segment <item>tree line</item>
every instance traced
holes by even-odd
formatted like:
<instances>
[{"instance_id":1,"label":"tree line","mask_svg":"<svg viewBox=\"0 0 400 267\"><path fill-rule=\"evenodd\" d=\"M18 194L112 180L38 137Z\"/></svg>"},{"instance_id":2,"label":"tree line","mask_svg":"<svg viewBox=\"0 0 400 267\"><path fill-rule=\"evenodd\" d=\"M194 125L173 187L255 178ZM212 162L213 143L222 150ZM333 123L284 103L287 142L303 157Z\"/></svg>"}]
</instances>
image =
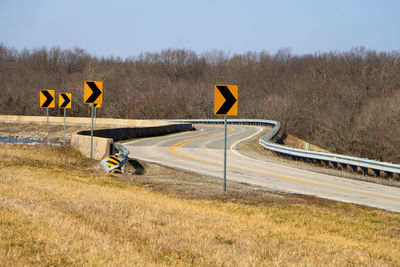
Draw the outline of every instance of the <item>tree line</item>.
<instances>
[{"instance_id":1,"label":"tree line","mask_svg":"<svg viewBox=\"0 0 400 267\"><path fill-rule=\"evenodd\" d=\"M293 55L290 49L282 49L273 54L266 52L250 52L232 55L219 50L215 50L200 54L188 49L165 49L160 52L146 53L124 59L116 57L101 58L93 56L81 48L65 49L54 47L18 51L0 44L0 114L35 115L45 115L44 110L39 109L39 89L55 89L59 92L72 92L72 109L68 110L68 116L89 116L89 107L83 103L83 80L101 80L104 84L104 102L97 115L103 117L139 119L178 118L214 118L213 112L214 84L239 84L239 117L279 120L286 131L332 152L400 163L400 51L379 52L358 46L346 52L317 53L312 55ZM62 111L56 108L49 111L51 115L62 115Z\"/></svg>"}]
</instances>

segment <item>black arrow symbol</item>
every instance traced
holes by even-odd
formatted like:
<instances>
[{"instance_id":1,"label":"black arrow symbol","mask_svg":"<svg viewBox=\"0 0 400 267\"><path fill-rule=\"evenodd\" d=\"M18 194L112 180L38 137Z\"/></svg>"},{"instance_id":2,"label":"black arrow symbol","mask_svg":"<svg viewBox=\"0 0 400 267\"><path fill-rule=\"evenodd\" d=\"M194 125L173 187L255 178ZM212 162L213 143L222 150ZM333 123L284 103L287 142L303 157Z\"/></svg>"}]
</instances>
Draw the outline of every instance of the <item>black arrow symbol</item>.
<instances>
[{"instance_id":1,"label":"black arrow symbol","mask_svg":"<svg viewBox=\"0 0 400 267\"><path fill-rule=\"evenodd\" d=\"M86 103L94 103L99 96L100 96L102 92L101 91L94 82L86 82L86 83L90 88L92 90L92 94L91 95L85 102Z\"/></svg>"},{"instance_id":2,"label":"black arrow symbol","mask_svg":"<svg viewBox=\"0 0 400 267\"><path fill-rule=\"evenodd\" d=\"M226 115L234 104L235 104L237 100L230 91L227 86L217 86L217 87L220 92L224 97L226 99L224 103L219 109L216 113L217 114L222 115Z\"/></svg>"},{"instance_id":3,"label":"black arrow symbol","mask_svg":"<svg viewBox=\"0 0 400 267\"><path fill-rule=\"evenodd\" d=\"M64 101L62 105L59 107L64 108L71 102L71 101L69 97L68 98L67 94L61 93L62 98L63 96Z\"/></svg>"},{"instance_id":4,"label":"black arrow symbol","mask_svg":"<svg viewBox=\"0 0 400 267\"><path fill-rule=\"evenodd\" d=\"M42 107L46 108L47 107L51 104L54 99L54 97L47 91L41 91L44 96L46 97L46 101L43 103Z\"/></svg>"}]
</instances>

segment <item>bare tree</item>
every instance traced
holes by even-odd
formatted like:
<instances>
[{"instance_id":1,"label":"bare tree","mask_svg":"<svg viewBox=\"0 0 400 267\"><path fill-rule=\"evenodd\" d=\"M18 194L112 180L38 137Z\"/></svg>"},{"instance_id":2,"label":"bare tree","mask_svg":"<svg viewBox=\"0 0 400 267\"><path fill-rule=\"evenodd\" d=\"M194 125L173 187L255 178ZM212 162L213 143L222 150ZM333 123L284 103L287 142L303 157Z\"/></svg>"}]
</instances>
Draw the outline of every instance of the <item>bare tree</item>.
<instances>
[{"instance_id":1,"label":"bare tree","mask_svg":"<svg viewBox=\"0 0 400 267\"><path fill-rule=\"evenodd\" d=\"M0 114L42 115L43 111L37 102L39 89L54 89L73 93L73 107L68 113L74 116L88 116L89 108L83 101L83 80L100 80L104 82L104 104L101 108L100 116L128 118L213 118L213 85L221 83L239 84L239 117L275 119L281 121L285 130L310 142L335 152L396 162L400 162L399 149L400 113L398 104L400 100L400 52L377 52L359 46L343 53L332 52L300 56L293 55L288 48L279 49L274 55L265 51L231 55L218 49L198 55L194 51L186 49L166 49L156 53L145 53L123 60L119 58L99 58L89 55L85 50L78 48L63 50L58 47L17 51L0 43ZM51 115L61 115L61 110L53 109Z\"/></svg>"}]
</instances>

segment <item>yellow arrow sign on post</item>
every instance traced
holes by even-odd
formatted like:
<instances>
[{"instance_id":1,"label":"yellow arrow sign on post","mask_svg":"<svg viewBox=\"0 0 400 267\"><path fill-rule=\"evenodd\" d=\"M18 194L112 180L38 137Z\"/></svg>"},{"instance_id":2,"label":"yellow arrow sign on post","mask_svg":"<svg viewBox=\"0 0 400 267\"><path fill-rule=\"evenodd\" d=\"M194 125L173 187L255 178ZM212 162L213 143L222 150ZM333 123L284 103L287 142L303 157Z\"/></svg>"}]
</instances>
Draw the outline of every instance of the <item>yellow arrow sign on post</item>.
<instances>
[{"instance_id":1,"label":"yellow arrow sign on post","mask_svg":"<svg viewBox=\"0 0 400 267\"><path fill-rule=\"evenodd\" d=\"M49 125L49 108L55 108L55 90L40 90L40 107L42 108L46 108L47 126L47 142L49 143L50 128Z\"/></svg>"},{"instance_id":2,"label":"yellow arrow sign on post","mask_svg":"<svg viewBox=\"0 0 400 267\"><path fill-rule=\"evenodd\" d=\"M96 110L94 104L98 104L96 105L102 104L103 100L103 82L101 81L85 81L84 84L84 103L88 104L92 104L91 107L91 143L90 156L90 160L92 163L93 143L93 116Z\"/></svg>"},{"instance_id":3,"label":"yellow arrow sign on post","mask_svg":"<svg viewBox=\"0 0 400 267\"><path fill-rule=\"evenodd\" d=\"M59 108L64 109L64 147L66 144L66 109L67 109L71 108L72 104L72 93L60 93L59 96Z\"/></svg>"},{"instance_id":4,"label":"yellow arrow sign on post","mask_svg":"<svg viewBox=\"0 0 400 267\"><path fill-rule=\"evenodd\" d=\"M227 158L226 152L227 148L227 116L237 116L238 112L238 85L215 85L214 111L215 116L224 116L224 170L223 175L224 173L223 191L226 192L226 180Z\"/></svg>"},{"instance_id":5,"label":"yellow arrow sign on post","mask_svg":"<svg viewBox=\"0 0 400 267\"><path fill-rule=\"evenodd\" d=\"M60 93L59 96L59 108L71 108L72 104L72 93Z\"/></svg>"},{"instance_id":6,"label":"yellow arrow sign on post","mask_svg":"<svg viewBox=\"0 0 400 267\"><path fill-rule=\"evenodd\" d=\"M55 108L55 90L40 90L40 108Z\"/></svg>"},{"instance_id":7,"label":"yellow arrow sign on post","mask_svg":"<svg viewBox=\"0 0 400 267\"><path fill-rule=\"evenodd\" d=\"M102 104L103 100L103 82L101 81L85 81L84 84L84 103L87 104Z\"/></svg>"},{"instance_id":8,"label":"yellow arrow sign on post","mask_svg":"<svg viewBox=\"0 0 400 267\"><path fill-rule=\"evenodd\" d=\"M215 85L214 111L215 116L237 116L238 114L238 86L236 85Z\"/></svg>"}]
</instances>

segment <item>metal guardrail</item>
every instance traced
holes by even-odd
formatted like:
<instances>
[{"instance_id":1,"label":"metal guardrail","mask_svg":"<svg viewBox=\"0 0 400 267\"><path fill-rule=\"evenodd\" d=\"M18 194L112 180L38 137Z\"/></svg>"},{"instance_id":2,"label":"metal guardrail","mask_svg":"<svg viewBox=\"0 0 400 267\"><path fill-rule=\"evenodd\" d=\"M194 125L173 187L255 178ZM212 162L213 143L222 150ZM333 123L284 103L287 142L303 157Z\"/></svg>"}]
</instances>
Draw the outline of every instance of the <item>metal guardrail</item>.
<instances>
[{"instance_id":1,"label":"metal guardrail","mask_svg":"<svg viewBox=\"0 0 400 267\"><path fill-rule=\"evenodd\" d=\"M363 171L364 175L368 174L368 169L372 170L377 176L380 176L380 171L384 172L388 177L392 177L394 172L395 173L400 176L400 165L391 163L372 160L337 154L313 151L288 147L274 143L270 140L280 132L280 122L276 121L268 120L242 119L228 119L228 124L258 125L265 126L272 126L273 128L259 139L259 144L265 148L271 151L298 159L309 160L323 163L327 166L330 162L335 168L339 163L344 170L349 166L351 167L353 171L357 171L357 166ZM219 119L196 119L194 120L169 120L167 121L180 122L184 122L204 124L223 124L225 120Z\"/></svg>"}]
</instances>

